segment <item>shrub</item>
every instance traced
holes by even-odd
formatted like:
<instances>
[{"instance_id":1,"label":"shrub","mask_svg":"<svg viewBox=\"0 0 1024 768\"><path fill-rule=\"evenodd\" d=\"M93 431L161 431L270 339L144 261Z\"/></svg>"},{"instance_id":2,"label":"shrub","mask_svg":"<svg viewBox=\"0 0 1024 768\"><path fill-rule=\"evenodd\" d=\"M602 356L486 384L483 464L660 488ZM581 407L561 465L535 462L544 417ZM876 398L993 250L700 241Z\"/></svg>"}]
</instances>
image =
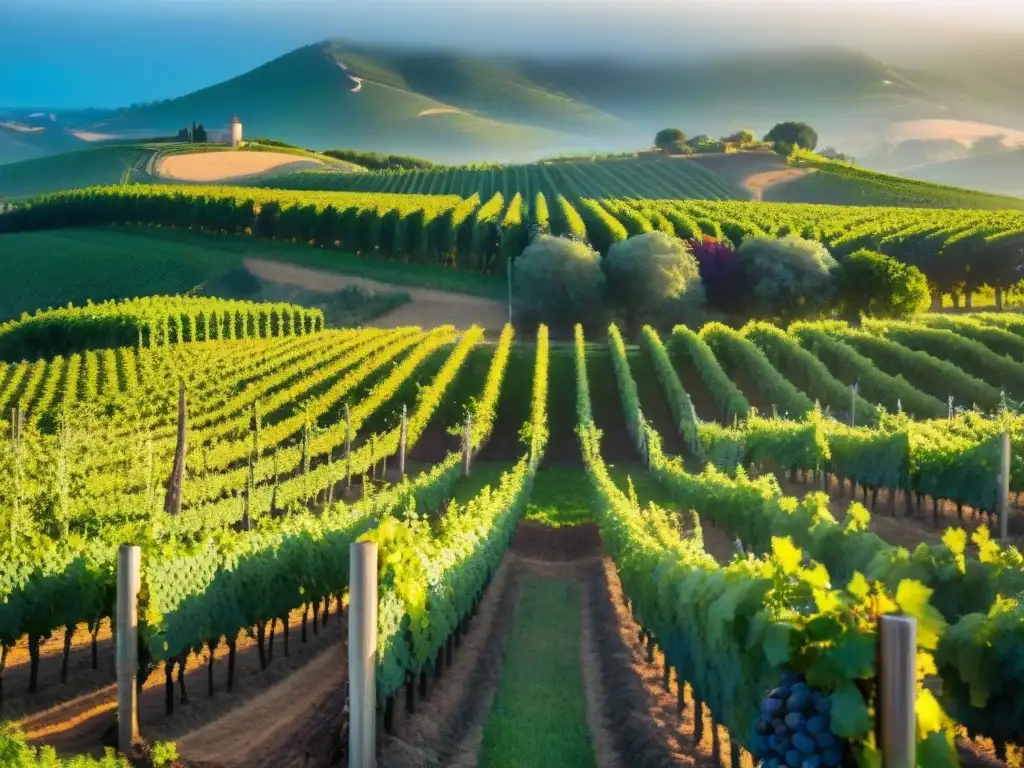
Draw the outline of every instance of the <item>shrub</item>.
<instances>
[{"instance_id":1,"label":"shrub","mask_svg":"<svg viewBox=\"0 0 1024 768\"><path fill-rule=\"evenodd\" d=\"M790 236L785 238L747 237L737 252L742 269L751 290L750 315L766 319L777 318L785 320L816 315L827 306L831 298L832 274L837 264L824 246L818 242Z\"/></svg>"},{"instance_id":2,"label":"shrub","mask_svg":"<svg viewBox=\"0 0 1024 768\"><path fill-rule=\"evenodd\" d=\"M514 284L515 303L514 307L517 323L529 326L540 322L561 329L568 328L577 323L591 324L603 318L604 275L601 268L600 255L583 242L541 234L537 236L515 261Z\"/></svg>"},{"instance_id":3,"label":"shrub","mask_svg":"<svg viewBox=\"0 0 1024 768\"><path fill-rule=\"evenodd\" d=\"M738 315L744 312L751 299L750 287L735 251L728 243L720 242L710 237L706 237L701 240L690 240L689 244L699 269L709 308L722 313Z\"/></svg>"},{"instance_id":4,"label":"shrub","mask_svg":"<svg viewBox=\"0 0 1024 768\"><path fill-rule=\"evenodd\" d=\"M617 304L625 309L629 331L634 331L637 318L652 321L680 322L683 318L675 315L695 314L704 304L704 292L697 263L685 242L661 232L652 231L612 244L605 262L605 269L611 294Z\"/></svg>"},{"instance_id":5,"label":"shrub","mask_svg":"<svg viewBox=\"0 0 1024 768\"><path fill-rule=\"evenodd\" d=\"M852 254L843 261L836 272L836 288L835 293L837 307L844 316L855 321L862 315L891 318L904 318L927 309L930 304L930 293L926 277L917 267L905 264L883 254L862 249Z\"/></svg>"}]
</instances>

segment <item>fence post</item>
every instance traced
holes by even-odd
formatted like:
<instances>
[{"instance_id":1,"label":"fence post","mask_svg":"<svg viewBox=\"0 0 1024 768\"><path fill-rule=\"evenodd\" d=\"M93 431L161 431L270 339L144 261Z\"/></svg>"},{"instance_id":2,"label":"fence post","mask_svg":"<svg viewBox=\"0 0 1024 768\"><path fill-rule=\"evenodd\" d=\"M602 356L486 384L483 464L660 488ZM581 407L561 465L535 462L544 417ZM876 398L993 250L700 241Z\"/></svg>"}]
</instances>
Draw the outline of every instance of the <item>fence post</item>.
<instances>
[{"instance_id":1,"label":"fence post","mask_svg":"<svg viewBox=\"0 0 1024 768\"><path fill-rule=\"evenodd\" d=\"M1007 545L1008 537L1009 491L1011 455L1011 448L1009 431L1004 431L1001 436L1000 451L1000 465L998 495L998 501L1000 524L1000 540L1003 545Z\"/></svg>"},{"instance_id":2,"label":"fence post","mask_svg":"<svg viewBox=\"0 0 1024 768\"><path fill-rule=\"evenodd\" d=\"M141 582L141 551L139 546L123 544L118 549L116 596L116 673L118 696L118 748L122 753L131 754L132 745L139 741L137 682L138 660L138 599Z\"/></svg>"},{"instance_id":3,"label":"fence post","mask_svg":"<svg viewBox=\"0 0 1024 768\"><path fill-rule=\"evenodd\" d=\"M350 595L348 623L349 678L350 682L349 765L353 768L374 768L376 764L376 692L375 675L377 648L378 576L377 571L378 549L376 542L363 541L350 544Z\"/></svg>"},{"instance_id":4,"label":"fence post","mask_svg":"<svg viewBox=\"0 0 1024 768\"><path fill-rule=\"evenodd\" d=\"M471 431L472 419L471 414L467 414L464 430L463 442L464 462L464 475L469 475L471 467L471 456L472 452L471 439Z\"/></svg>"},{"instance_id":5,"label":"fence post","mask_svg":"<svg viewBox=\"0 0 1024 768\"><path fill-rule=\"evenodd\" d=\"M399 458L399 476L405 478L406 442L407 444L407 406L403 404L400 435Z\"/></svg>"},{"instance_id":6,"label":"fence post","mask_svg":"<svg viewBox=\"0 0 1024 768\"><path fill-rule=\"evenodd\" d=\"M879 617L879 651L878 670L879 704L876 725L878 731L884 768L916 768L916 723L915 712L916 690L916 622L915 618L893 614Z\"/></svg>"}]
</instances>

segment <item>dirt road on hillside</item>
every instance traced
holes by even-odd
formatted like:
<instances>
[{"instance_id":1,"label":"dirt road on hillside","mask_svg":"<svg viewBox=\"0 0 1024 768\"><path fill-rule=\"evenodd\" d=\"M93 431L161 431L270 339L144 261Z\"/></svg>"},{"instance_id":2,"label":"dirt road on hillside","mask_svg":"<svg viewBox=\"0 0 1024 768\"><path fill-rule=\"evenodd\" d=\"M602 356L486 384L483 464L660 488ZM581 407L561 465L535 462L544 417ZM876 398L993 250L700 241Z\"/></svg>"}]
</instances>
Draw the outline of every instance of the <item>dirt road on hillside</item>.
<instances>
[{"instance_id":1,"label":"dirt road on hillside","mask_svg":"<svg viewBox=\"0 0 1024 768\"><path fill-rule=\"evenodd\" d=\"M427 328L450 323L461 330L476 324L487 330L500 330L507 321L507 307L503 303L489 299L450 292L384 283L322 270L317 270L264 259L250 258L243 261L247 270L261 280L272 283L298 286L312 291L331 292L353 285L375 291L403 291L410 295L411 300L392 311L375 319L371 324L376 327L387 328L414 325Z\"/></svg>"}]
</instances>

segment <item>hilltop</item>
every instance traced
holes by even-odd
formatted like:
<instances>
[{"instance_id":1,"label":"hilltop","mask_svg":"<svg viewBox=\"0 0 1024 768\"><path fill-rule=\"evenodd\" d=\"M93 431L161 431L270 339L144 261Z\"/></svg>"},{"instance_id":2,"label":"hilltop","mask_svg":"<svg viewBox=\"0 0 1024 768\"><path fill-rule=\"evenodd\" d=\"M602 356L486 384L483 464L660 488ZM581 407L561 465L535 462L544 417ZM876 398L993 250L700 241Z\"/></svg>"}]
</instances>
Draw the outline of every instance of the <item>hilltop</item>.
<instances>
[{"instance_id":1,"label":"hilltop","mask_svg":"<svg viewBox=\"0 0 1024 768\"><path fill-rule=\"evenodd\" d=\"M980 109L976 100L966 101L954 80L910 77L879 59L841 48L811 48L780 52L742 52L699 60L625 61L613 55L586 58L540 59L470 55L456 51L425 51L383 46L358 46L342 41L328 41L302 47L241 75L174 99L123 109L90 124L90 130L116 134L144 131L160 136L195 121L221 127L235 112L242 117L247 135L264 135L319 150L338 147L420 155L436 161L455 163L481 161L519 162L557 154L610 151L645 145L656 130L668 125L685 125L690 132L720 135L748 126L760 134L780 120L798 118L815 125L825 142L842 146L882 135L891 124L938 117L968 120ZM996 105L984 111L995 120Z\"/></svg>"}]
</instances>

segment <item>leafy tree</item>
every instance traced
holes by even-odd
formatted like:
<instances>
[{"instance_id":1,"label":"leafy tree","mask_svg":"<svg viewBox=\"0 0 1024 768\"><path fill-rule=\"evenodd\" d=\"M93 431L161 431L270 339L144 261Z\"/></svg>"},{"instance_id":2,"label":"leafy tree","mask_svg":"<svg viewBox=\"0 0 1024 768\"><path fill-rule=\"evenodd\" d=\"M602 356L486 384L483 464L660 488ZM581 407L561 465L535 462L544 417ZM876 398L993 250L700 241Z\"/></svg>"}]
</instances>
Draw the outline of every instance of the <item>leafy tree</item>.
<instances>
[{"instance_id":1,"label":"leafy tree","mask_svg":"<svg viewBox=\"0 0 1024 768\"><path fill-rule=\"evenodd\" d=\"M175 139L182 142L190 142L191 140L188 128L186 127L180 129Z\"/></svg>"},{"instance_id":2,"label":"leafy tree","mask_svg":"<svg viewBox=\"0 0 1024 768\"><path fill-rule=\"evenodd\" d=\"M890 318L905 318L927 309L930 303L929 286L924 274L915 266L902 263L886 255L861 248L847 257L835 272L837 306L844 317L855 322L863 315Z\"/></svg>"},{"instance_id":3,"label":"leafy tree","mask_svg":"<svg viewBox=\"0 0 1024 768\"><path fill-rule=\"evenodd\" d=\"M194 132L193 141L196 143L204 143L208 142L208 136L206 131L203 125L199 123L199 125L195 127Z\"/></svg>"},{"instance_id":4,"label":"leafy tree","mask_svg":"<svg viewBox=\"0 0 1024 768\"><path fill-rule=\"evenodd\" d=\"M588 324L598 322L604 315L603 303L605 284L600 255L586 244L578 241L541 234L537 236L514 262L514 311L517 322L527 327L542 322L556 329L568 329L577 322Z\"/></svg>"},{"instance_id":5,"label":"leafy tree","mask_svg":"<svg viewBox=\"0 0 1024 768\"><path fill-rule=\"evenodd\" d=\"M748 129L744 129L739 131L724 138L723 141L730 143L744 145L748 145L754 142L755 138L754 132Z\"/></svg>"},{"instance_id":6,"label":"leafy tree","mask_svg":"<svg viewBox=\"0 0 1024 768\"><path fill-rule=\"evenodd\" d=\"M838 264L821 243L791 236L780 239L765 237L747 237L737 252L745 276L751 288L752 301L750 306L751 314L766 319L777 318L786 321L797 318L816 315L827 306L831 298L832 272Z\"/></svg>"},{"instance_id":7,"label":"leafy tree","mask_svg":"<svg viewBox=\"0 0 1024 768\"><path fill-rule=\"evenodd\" d=\"M615 302L625 309L627 327L630 333L636 331L636 320L640 317L649 321L656 321L659 317L697 311L704 303L704 291L697 263L686 242L659 231L651 231L617 242L610 247L604 266L609 288Z\"/></svg>"},{"instance_id":8,"label":"leafy tree","mask_svg":"<svg viewBox=\"0 0 1024 768\"><path fill-rule=\"evenodd\" d=\"M704 288L709 309L731 315L742 315L751 299L751 290L735 250L727 243L720 242L712 238L689 241L690 248L697 263Z\"/></svg>"},{"instance_id":9,"label":"leafy tree","mask_svg":"<svg viewBox=\"0 0 1024 768\"><path fill-rule=\"evenodd\" d=\"M655 137L654 144L655 147L664 151L668 151L673 150L684 144L686 140L685 134L680 129L674 128L665 128L658 132Z\"/></svg>"},{"instance_id":10,"label":"leafy tree","mask_svg":"<svg viewBox=\"0 0 1024 768\"><path fill-rule=\"evenodd\" d=\"M809 151L813 151L817 145L818 136L815 130L805 123L797 121L786 121L775 125L766 135L764 140L776 144L780 143L798 146Z\"/></svg>"}]
</instances>

